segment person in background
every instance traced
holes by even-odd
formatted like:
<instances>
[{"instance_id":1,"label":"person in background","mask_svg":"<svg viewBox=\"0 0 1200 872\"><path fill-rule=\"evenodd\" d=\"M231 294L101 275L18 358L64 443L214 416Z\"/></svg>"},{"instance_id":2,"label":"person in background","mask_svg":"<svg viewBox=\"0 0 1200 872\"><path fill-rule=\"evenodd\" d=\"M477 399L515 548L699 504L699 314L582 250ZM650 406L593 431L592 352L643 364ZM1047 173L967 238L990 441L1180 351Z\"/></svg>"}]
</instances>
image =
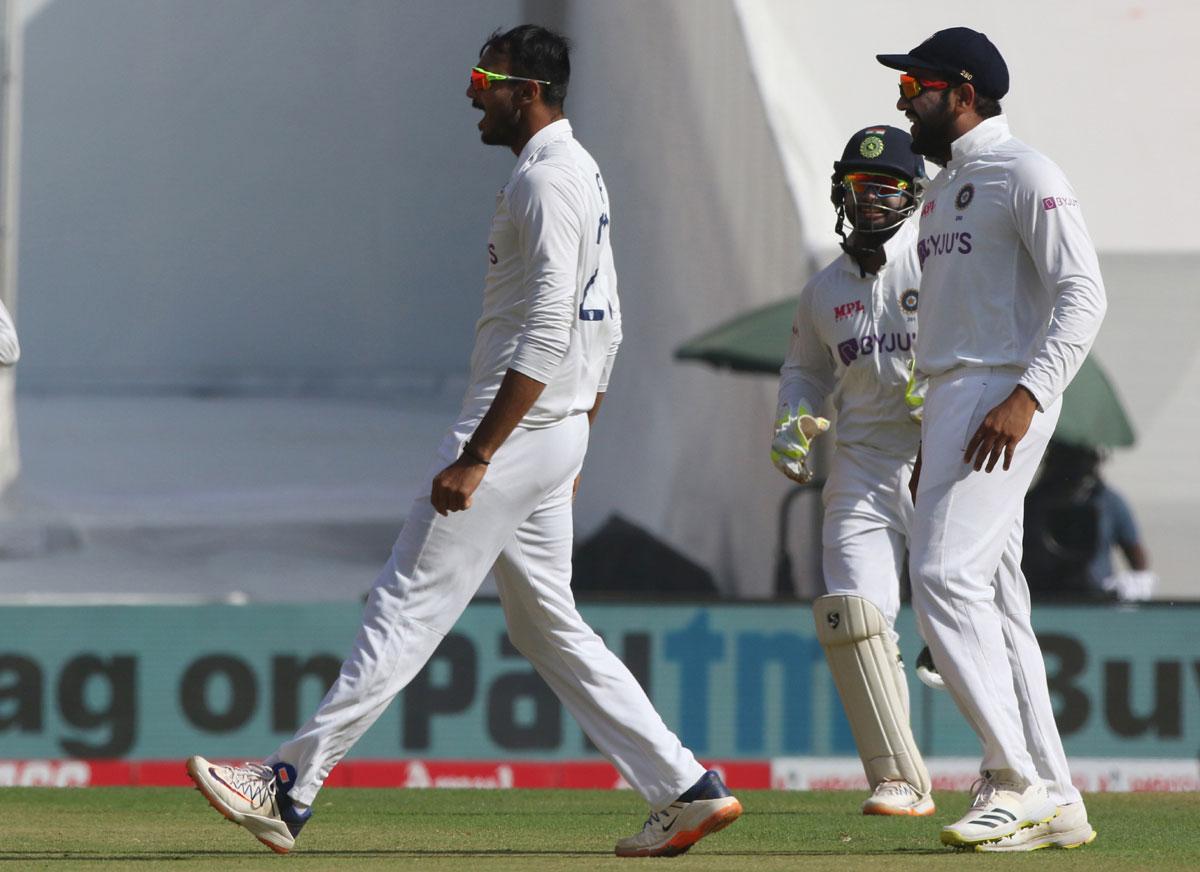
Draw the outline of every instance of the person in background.
<instances>
[{"instance_id":1,"label":"person in background","mask_svg":"<svg viewBox=\"0 0 1200 872\"><path fill-rule=\"evenodd\" d=\"M1131 510L1125 499L1101 479L1100 468L1104 457L1100 449L1051 440L1039 479L1026 498L1023 568L1036 598L1088 599L1132 601L1149 599L1157 585L1157 576L1150 570L1149 557ZM1112 551L1120 550L1128 569L1116 570Z\"/></svg>"}]
</instances>

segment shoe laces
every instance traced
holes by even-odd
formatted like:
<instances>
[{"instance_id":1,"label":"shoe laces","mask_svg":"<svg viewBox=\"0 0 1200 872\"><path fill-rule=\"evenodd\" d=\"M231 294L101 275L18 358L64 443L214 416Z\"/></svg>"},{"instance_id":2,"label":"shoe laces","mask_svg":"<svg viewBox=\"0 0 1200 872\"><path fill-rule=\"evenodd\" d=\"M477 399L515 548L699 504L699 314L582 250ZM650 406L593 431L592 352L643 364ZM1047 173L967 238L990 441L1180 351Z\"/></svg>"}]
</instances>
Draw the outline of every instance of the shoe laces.
<instances>
[{"instance_id":1,"label":"shoe laces","mask_svg":"<svg viewBox=\"0 0 1200 872\"><path fill-rule=\"evenodd\" d=\"M889 780L880 783L874 791L876 795L886 795L906 798L918 793L911 785L904 781Z\"/></svg>"},{"instance_id":2,"label":"shoe laces","mask_svg":"<svg viewBox=\"0 0 1200 872\"><path fill-rule=\"evenodd\" d=\"M983 808L990 804L999 788L996 782L987 776L982 776L974 782L971 789L973 797L971 809Z\"/></svg>"},{"instance_id":3,"label":"shoe laces","mask_svg":"<svg viewBox=\"0 0 1200 872\"><path fill-rule=\"evenodd\" d=\"M649 815L643 827L643 831L651 828L657 825L669 823L683 809L684 803L674 802L666 808L659 811L652 811Z\"/></svg>"},{"instance_id":4,"label":"shoe laces","mask_svg":"<svg viewBox=\"0 0 1200 872\"><path fill-rule=\"evenodd\" d=\"M229 767L229 784L252 800L255 804L260 805L268 798L274 800L277 792L277 784L275 774L271 768L259 763L247 762L240 766Z\"/></svg>"}]
</instances>

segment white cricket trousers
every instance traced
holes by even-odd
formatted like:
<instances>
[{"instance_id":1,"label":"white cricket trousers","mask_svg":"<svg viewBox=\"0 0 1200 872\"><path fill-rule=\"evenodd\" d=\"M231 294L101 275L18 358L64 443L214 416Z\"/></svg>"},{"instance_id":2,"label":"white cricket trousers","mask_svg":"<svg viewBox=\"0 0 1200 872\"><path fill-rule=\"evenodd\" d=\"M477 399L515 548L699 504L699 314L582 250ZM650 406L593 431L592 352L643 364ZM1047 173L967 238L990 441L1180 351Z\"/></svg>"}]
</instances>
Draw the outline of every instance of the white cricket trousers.
<instances>
[{"instance_id":1,"label":"white cricket trousers","mask_svg":"<svg viewBox=\"0 0 1200 872\"><path fill-rule=\"evenodd\" d=\"M822 497L824 508L823 533L823 571L827 593L855 595L865 598L878 608L885 619L894 641L899 641L894 627L900 606L900 577L906 554L912 515L912 501L908 488L914 461L859 446L845 445L836 449Z\"/></svg>"},{"instance_id":2,"label":"white cricket trousers","mask_svg":"<svg viewBox=\"0 0 1200 872\"><path fill-rule=\"evenodd\" d=\"M990 474L963 461L967 443L988 412L1012 392L1022 372L1009 367L961 367L931 379L924 406L920 476L910 546L910 573L914 608L925 640L955 702L980 739L983 749L981 772L990 771L1003 780L1045 784L1058 805L1078 801L1051 706L1043 658L1031 625L1029 590L1020 566L1024 499L1062 410L1060 399L1034 415L1030 430L1017 445L1010 470L1002 470L1003 459Z\"/></svg>"},{"instance_id":3,"label":"white cricket trousers","mask_svg":"<svg viewBox=\"0 0 1200 872\"><path fill-rule=\"evenodd\" d=\"M387 563L371 592L353 650L313 717L266 761L291 763L298 771L291 797L310 805L331 770L427 662L466 607L490 569L494 574L510 637L625 780L656 810L672 802L703 775L704 769L663 722L636 679L578 614L570 588L573 535L572 486L585 458L589 428L586 414L577 414L547 429L516 429L496 453L469 509L443 517L435 512L426 493L416 498ZM470 433L452 430L442 442L428 479L457 458Z\"/></svg>"}]
</instances>

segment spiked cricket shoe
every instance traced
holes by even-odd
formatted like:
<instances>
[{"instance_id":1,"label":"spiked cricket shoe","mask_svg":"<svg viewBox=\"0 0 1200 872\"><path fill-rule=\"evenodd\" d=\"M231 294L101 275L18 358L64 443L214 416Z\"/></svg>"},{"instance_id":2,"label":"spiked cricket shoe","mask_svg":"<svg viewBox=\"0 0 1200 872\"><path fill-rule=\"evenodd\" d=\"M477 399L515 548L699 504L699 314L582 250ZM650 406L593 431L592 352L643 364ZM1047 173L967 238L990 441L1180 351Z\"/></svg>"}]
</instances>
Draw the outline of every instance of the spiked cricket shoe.
<instances>
[{"instance_id":1,"label":"spiked cricket shoe","mask_svg":"<svg viewBox=\"0 0 1200 872\"><path fill-rule=\"evenodd\" d=\"M227 819L244 827L261 842L277 853L288 853L294 845L296 835L311 816L311 810L299 814L286 794L295 779L295 769L288 764L278 763L273 768L254 763L232 766L215 764L199 756L192 756L187 762L187 772L199 790L213 807Z\"/></svg>"},{"instance_id":2,"label":"spiked cricket shoe","mask_svg":"<svg viewBox=\"0 0 1200 872\"><path fill-rule=\"evenodd\" d=\"M1083 801L1070 804L1058 806L1058 813L1052 820L1029 827L997 841L984 843L974 846L977 852L1028 852L1051 847L1070 849L1089 844L1096 839L1096 832L1089 823Z\"/></svg>"},{"instance_id":3,"label":"spiked cricket shoe","mask_svg":"<svg viewBox=\"0 0 1200 872\"><path fill-rule=\"evenodd\" d=\"M911 816L927 816L935 813L935 805L930 795L921 793L905 781L889 780L880 782L876 787L871 797L863 803L862 813L866 815Z\"/></svg>"},{"instance_id":4,"label":"spiked cricket shoe","mask_svg":"<svg viewBox=\"0 0 1200 872\"><path fill-rule=\"evenodd\" d=\"M1026 787L985 779L977 791L971 809L960 820L942 829L940 839L943 844L959 848L970 848L986 842L994 842L1019 831L1051 820L1057 813L1057 807L1049 797L1044 785L1037 784Z\"/></svg>"},{"instance_id":5,"label":"spiked cricket shoe","mask_svg":"<svg viewBox=\"0 0 1200 872\"><path fill-rule=\"evenodd\" d=\"M640 833L620 840L615 849L616 856L629 857L672 856L684 853L700 839L733 823L743 811L739 801L731 795L716 772L710 770L691 788L666 808L651 813Z\"/></svg>"}]
</instances>

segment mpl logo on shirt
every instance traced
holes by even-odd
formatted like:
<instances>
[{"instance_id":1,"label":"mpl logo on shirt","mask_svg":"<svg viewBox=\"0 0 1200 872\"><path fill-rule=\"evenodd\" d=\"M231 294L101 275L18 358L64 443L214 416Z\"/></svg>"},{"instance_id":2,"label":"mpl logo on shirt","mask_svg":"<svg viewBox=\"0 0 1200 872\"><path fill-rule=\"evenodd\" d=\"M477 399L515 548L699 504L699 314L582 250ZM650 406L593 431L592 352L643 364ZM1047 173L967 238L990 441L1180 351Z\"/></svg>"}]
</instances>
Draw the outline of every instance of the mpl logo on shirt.
<instances>
[{"instance_id":1,"label":"mpl logo on shirt","mask_svg":"<svg viewBox=\"0 0 1200 872\"><path fill-rule=\"evenodd\" d=\"M857 314L861 314L865 313L865 307L861 301L857 300L850 302L835 306L834 309L835 321L840 321Z\"/></svg>"}]
</instances>

